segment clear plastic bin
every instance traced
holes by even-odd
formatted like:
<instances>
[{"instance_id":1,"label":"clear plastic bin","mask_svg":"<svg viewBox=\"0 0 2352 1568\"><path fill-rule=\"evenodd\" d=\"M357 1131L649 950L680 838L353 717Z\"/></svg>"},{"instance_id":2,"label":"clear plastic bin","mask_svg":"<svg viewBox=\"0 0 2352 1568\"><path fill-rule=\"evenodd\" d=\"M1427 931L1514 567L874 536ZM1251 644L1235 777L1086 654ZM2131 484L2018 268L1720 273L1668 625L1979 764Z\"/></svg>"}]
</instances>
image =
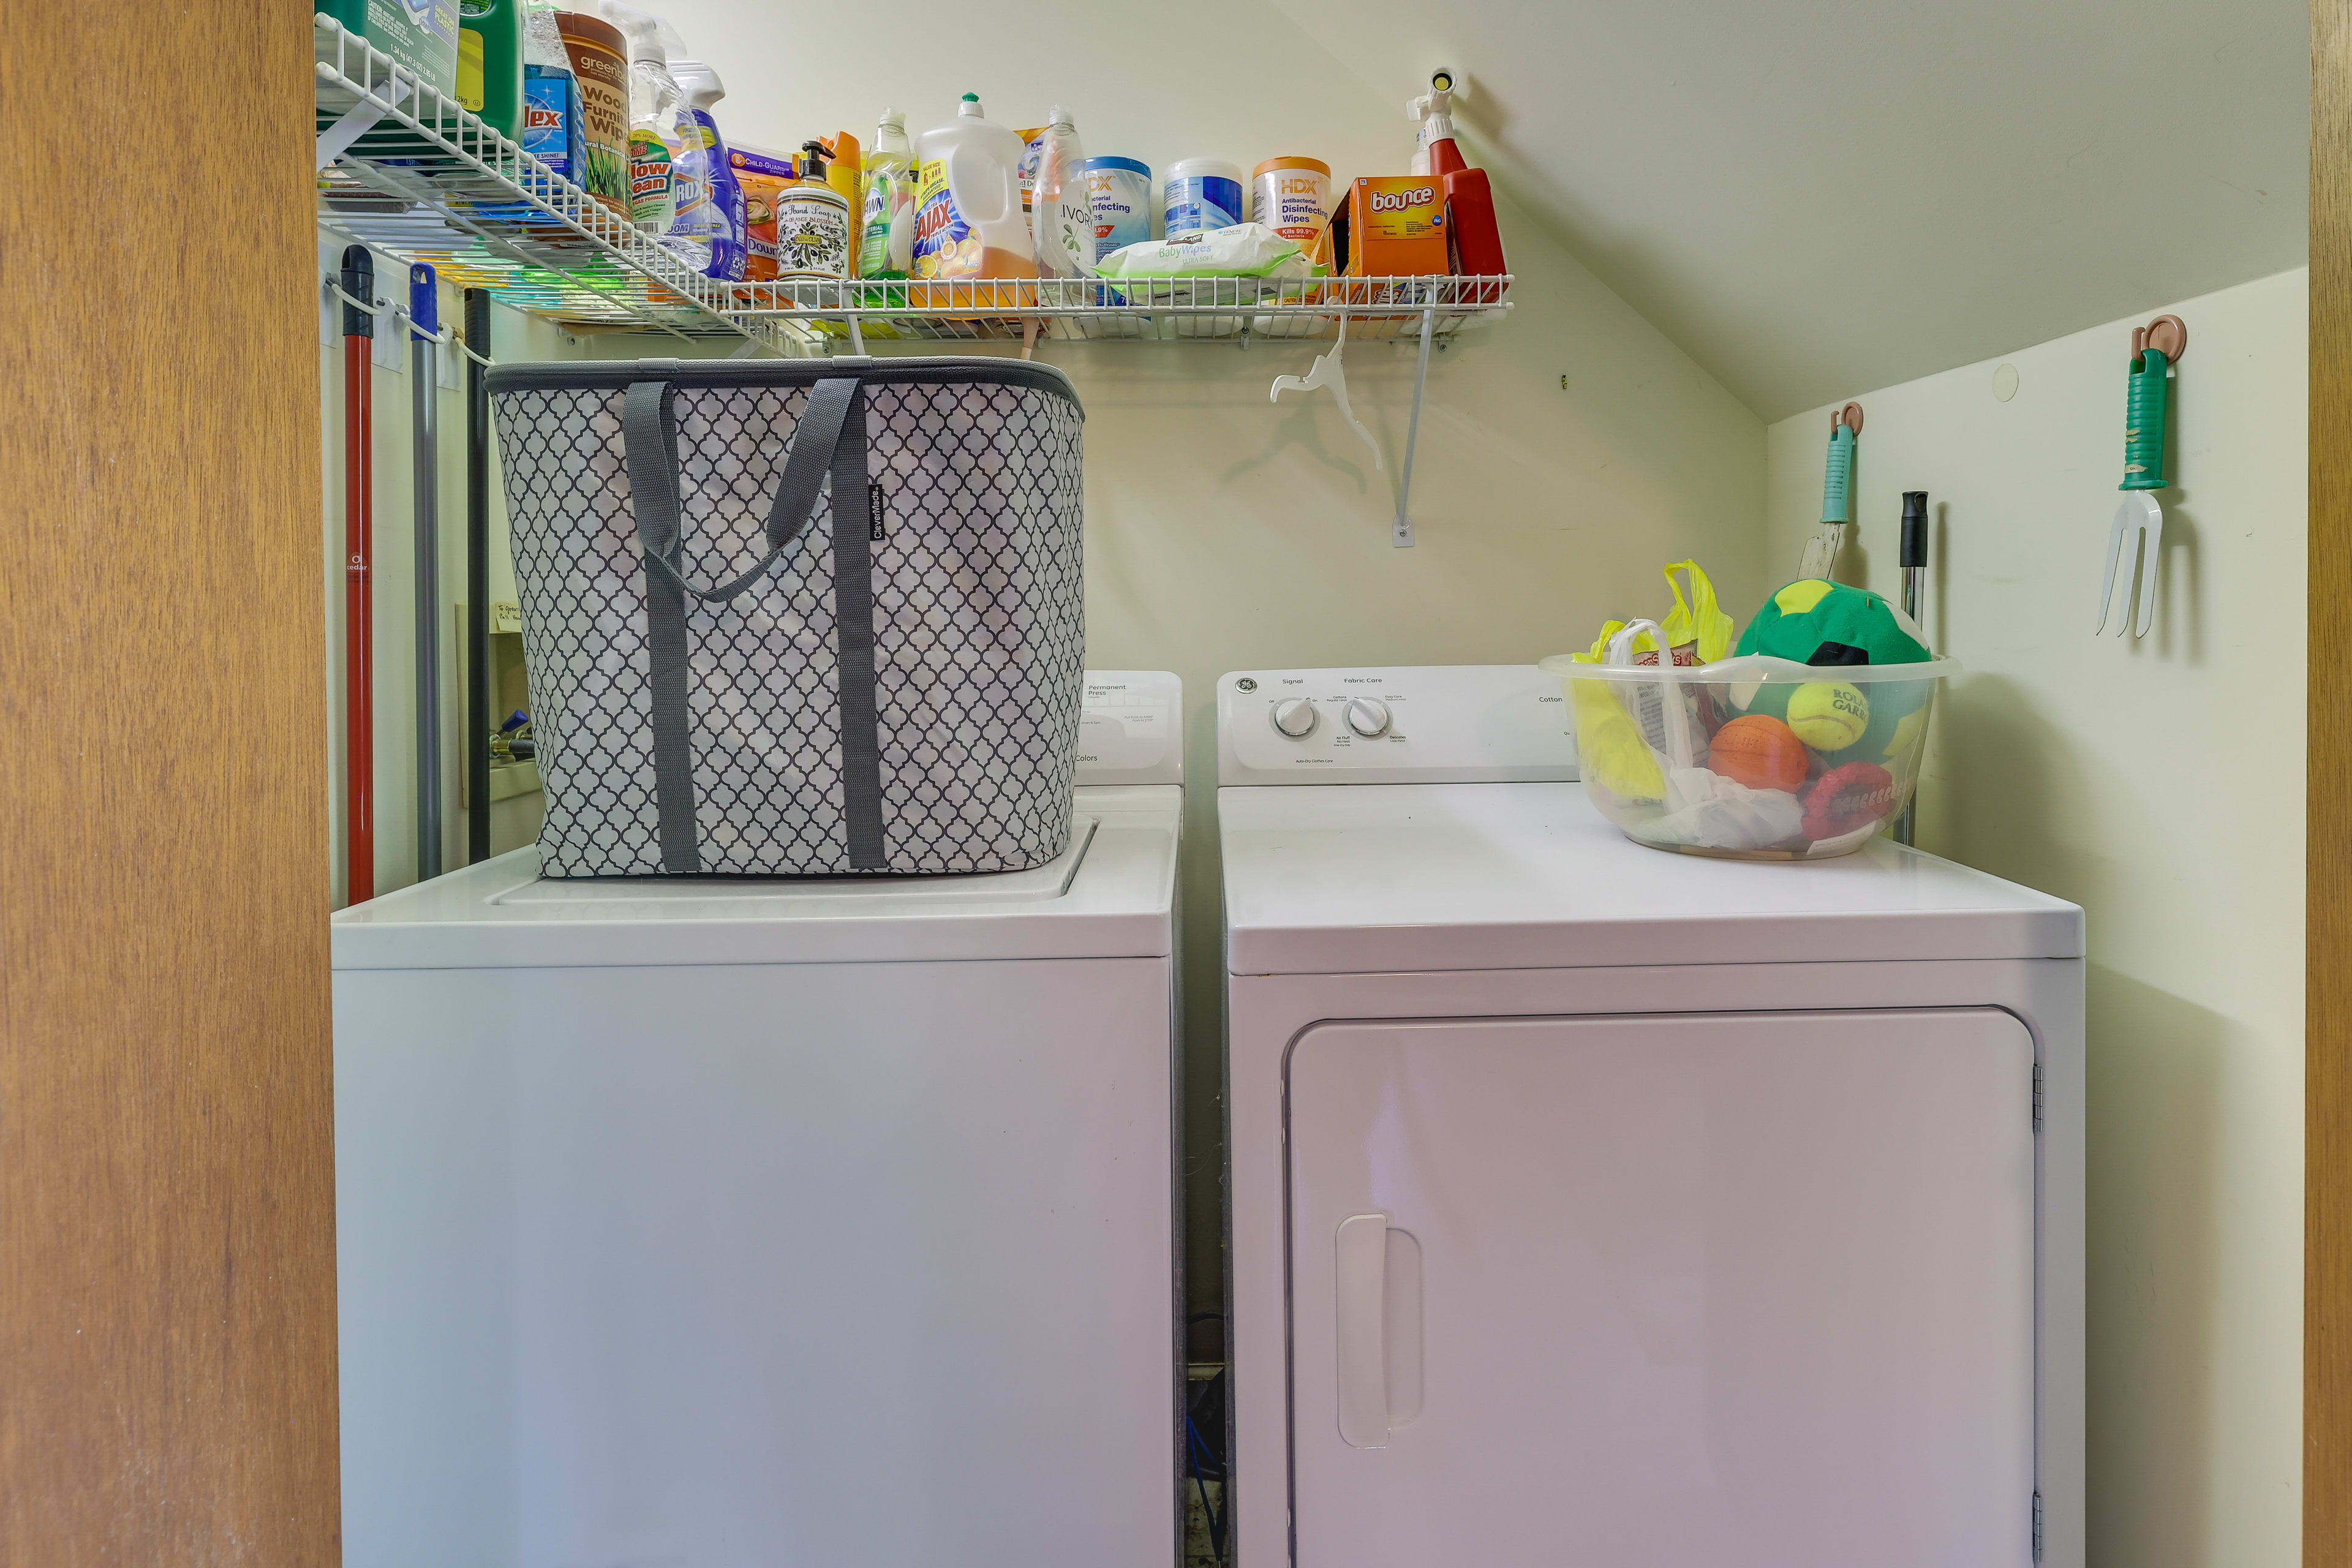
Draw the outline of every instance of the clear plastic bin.
<instances>
[{"instance_id":1,"label":"clear plastic bin","mask_svg":"<svg viewBox=\"0 0 2352 1568\"><path fill-rule=\"evenodd\" d=\"M1812 667L1766 656L1738 657L1702 667L1634 664L1627 652L1635 633L1655 626L1637 621L1613 639L1608 663L1591 664L1556 655L1539 666L1559 679L1576 718L1580 772L1589 795L1602 814L1634 841L1664 850L1748 860L1816 859L1852 853L1903 810L1915 790L1931 716L1945 679L1959 668L1949 658L1897 666Z\"/></svg>"}]
</instances>

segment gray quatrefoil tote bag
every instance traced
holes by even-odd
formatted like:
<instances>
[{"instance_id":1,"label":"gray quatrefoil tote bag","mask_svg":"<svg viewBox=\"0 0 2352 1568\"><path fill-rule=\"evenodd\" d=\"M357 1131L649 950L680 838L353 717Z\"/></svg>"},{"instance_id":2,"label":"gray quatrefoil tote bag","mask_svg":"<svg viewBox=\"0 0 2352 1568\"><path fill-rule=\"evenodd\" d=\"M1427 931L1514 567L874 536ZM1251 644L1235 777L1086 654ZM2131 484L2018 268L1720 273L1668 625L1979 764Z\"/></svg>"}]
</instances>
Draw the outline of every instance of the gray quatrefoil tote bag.
<instances>
[{"instance_id":1,"label":"gray quatrefoil tote bag","mask_svg":"<svg viewBox=\"0 0 2352 1568\"><path fill-rule=\"evenodd\" d=\"M997 359L574 363L503 366L490 370L546 816L540 839L543 875L558 878L705 874L776 876L977 873L1030 868L1061 854L1069 837L1083 674L1082 410L1067 377L1049 367Z\"/></svg>"}]
</instances>

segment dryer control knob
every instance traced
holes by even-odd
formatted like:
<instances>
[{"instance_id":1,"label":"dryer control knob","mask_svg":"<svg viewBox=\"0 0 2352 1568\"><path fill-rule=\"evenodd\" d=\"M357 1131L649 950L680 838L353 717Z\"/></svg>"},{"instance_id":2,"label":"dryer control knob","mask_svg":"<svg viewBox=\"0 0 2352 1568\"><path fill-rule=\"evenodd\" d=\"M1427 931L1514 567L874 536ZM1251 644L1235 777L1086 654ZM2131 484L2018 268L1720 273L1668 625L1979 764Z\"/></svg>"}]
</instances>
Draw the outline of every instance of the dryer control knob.
<instances>
[{"instance_id":1,"label":"dryer control knob","mask_svg":"<svg viewBox=\"0 0 2352 1568\"><path fill-rule=\"evenodd\" d=\"M1290 739L1303 739L1313 731L1317 725L1318 714L1313 703L1307 699L1294 698L1275 702L1270 713L1272 724L1278 732Z\"/></svg>"},{"instance_id":2,"label":"dryer control knob","mask_svg":"<svg viewBox=\"0 0 2352 1568\"><path fill-rule=\"evenodd\" d=\"M1388 705L1378 700L1360 697L1350 700L1346 706L1344 717L1349 729L1357 735L1365 738L1377 738L1386 733L1390 726L1391 716Z\"/></svg>"}]
</instances>

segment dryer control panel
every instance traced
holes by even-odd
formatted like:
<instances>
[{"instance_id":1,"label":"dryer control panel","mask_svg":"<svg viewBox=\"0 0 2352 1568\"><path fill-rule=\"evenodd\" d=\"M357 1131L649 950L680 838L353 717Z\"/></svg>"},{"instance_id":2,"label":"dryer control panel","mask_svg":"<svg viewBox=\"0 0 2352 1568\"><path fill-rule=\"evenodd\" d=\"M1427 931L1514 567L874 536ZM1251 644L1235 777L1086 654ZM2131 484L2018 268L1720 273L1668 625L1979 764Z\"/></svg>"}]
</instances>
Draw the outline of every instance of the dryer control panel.
<instances>
[{"instance_id":1,"label":"dryer control panel","mask_svg":"<svg viewBox=\"0 0 2352 1568\"><path fill-rule=\"evenodd\" d=\"M1563 781L1577 779L1573 719L1558 679L1531 666L1462 666L1238 671L1222 676L1218 687L1219 782L1221 785Z\"/></svg>"}]
</instances>

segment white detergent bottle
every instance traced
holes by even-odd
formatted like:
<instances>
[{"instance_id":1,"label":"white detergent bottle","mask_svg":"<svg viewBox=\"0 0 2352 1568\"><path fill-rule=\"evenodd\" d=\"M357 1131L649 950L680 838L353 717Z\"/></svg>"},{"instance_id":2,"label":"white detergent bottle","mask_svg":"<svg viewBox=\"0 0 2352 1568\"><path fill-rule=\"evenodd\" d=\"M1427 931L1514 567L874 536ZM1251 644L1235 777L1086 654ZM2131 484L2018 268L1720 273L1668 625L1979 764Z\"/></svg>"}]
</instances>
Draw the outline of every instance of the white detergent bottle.
<instances>
[{"instance_id":1,"label":"white detergent bottle","mask_svg":"<svg viewBox=\"0 0 2352 1568\"><path fill-rule=\"evenodd\" d=\"M1037 273L1036 254L1020 193L1019 170L1026 146L1015 132L985 117L976 94L966 93L956 119L923 133L917 142L918 187L915 234L910 270L913 279L940 281L991 278L1034 279ZM961 303L961 294L940 291L940 304ZM975 295L974 303L999 303Z\"/></svg>"}]
</instances>

